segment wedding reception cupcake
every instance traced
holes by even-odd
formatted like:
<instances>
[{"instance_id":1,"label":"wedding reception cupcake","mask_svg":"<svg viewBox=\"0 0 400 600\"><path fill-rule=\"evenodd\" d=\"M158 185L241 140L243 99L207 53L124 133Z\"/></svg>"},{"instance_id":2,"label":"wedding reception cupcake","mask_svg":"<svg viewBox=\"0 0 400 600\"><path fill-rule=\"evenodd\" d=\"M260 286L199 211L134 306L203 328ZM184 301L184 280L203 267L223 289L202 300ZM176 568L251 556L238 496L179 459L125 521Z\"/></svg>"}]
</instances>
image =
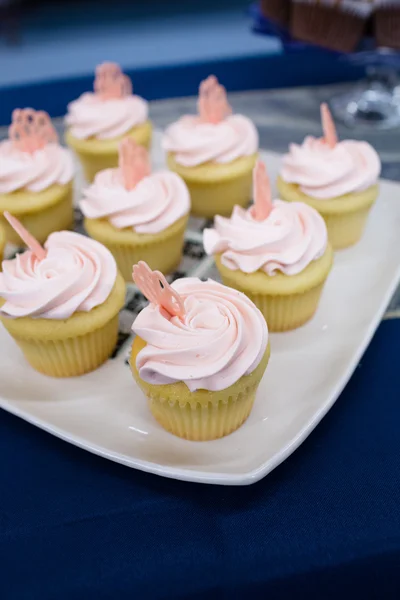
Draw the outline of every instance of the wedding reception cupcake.
<instances>
[{"instance_id":1,"label":"wedding reception cupcake","mask_svg":"<svg viewBox=\"0 0 400 600\"><path fill-rule=\"evenodd\" d=\"M0 320L20 347L30 365L41 373L56 377L67 377L80 375L95 369L109 358L116 344L118 332L118 314L125 301L125 283L118 273L115 261L110 252L99 243L77 233L64 231L51 234L43 247L23 227L15 218L6 212L6 218L30 249L11 260L5 260L2 264L3 271L0 275Z\"/></svg>"},{"instance_id":2,"label":"wedding reception cupcake","mask_svg":"<svg viewBox=\"0 0 400 600\"><path fill-rule=\"evenodd\" d=\"M212 217L216 214L230 214L234 204L246 206L251 198L251 174L257 158L258 146L258 135L254 124L246 117L240 114L232 115L230 106L227 101L226 92L213 75L200 84L198 106L198 115L185 116L168 127L164 135L162 144L167 153L167 161L169 168L183 178L189 188L193 215Z\"/></svg>"},{"instance_id":3,"label":"wedding reception cupcake","mask_svg":"<svg viewBox=\"0 0 400 600\"><path fill-rule=\"evenodd\" d=\"M313 316L317 308L323 287L332 267L333 253L329 243L325 223L316 210L304 203L290 203L279 200L272 201L268 176L263 163L259 160L254 171L254 206L247 210L236 206L230 218L215 216L214 228L204 230L204 247L207 254L213 255L224 284L241 291L259 308L266 320L270 331L287 331L301 326Z\"/></svg>"},{"instance_id":4,"label":"wedding reception cupcake","mask_svg":"<svg viewBox=\"0 0 400 600\"><path fill-rule=\"evenodd\" d=\"M84 198L80 204L82 211L85 216L84 226L89 235L105 245L112 253L122 274L126 281L132 281L132 265L141 260L145 260L152 269L158 269L168 273L176 269L181 260L184 237L190 206L189 192L184 182L177 174L164 170L150 174L150 165L146 149L135 144L131 138L125 138L120 145L119 168L105 170L97 173L93 184L84 191Z\"/></svg>"},{"instance_id":5,"label":"wedding reception cupcake","mask_svg":"<svg viewBox=\"0 0 400 600\"><path fill-rule=\"evenodd\" d=\"M330 241L334 249L346 248L356 243L362 236L370 209L377 198L379 189L378 182L381 166L378 154L367 142L348 140L338 141L334 125L327 105L323 104L321 108L324 136L321 140L310 136L305 139L302 145L291 144L288 154L284 156L283 163L278 180L278 189L282 198L287 201L304 202L318 210L326 222Z\"/></svg>"},{"instance_id":6,"label":"wedding reception cupcake","mask_svg":"<svg viewBox=\"0 0 400 600\"><path fill-rule=\"evenodd\" d=\"M96 75L94 85L94 92L86 92L76 100L69 104L66 120L67 127L66 140L68 144L77 154L82 164L87 181L92 181L97 172L104 169L117 167L118 161L118 146L122 138L126 136L132 137L139 145L149 148L151 143L152 125L148 118L148 104L144 99L132 93L132 85L130 79L123 74L119 66L113 63L104 63L96 68Z\"/></svg>"},{"instance_id":7,"label":"wedding reception cupcake","mask_svg":"<svg viewBox=\"0 0 400 600\"><path fill-rule=\"evenodd\" d=\"M168 431L182 438L199 441L217 439L235 431L247 418L252 408L257 388L267 366L270 354L267 325L261 313L245 295L211 280L204 282L196 278L178 279L170 286L161 273L151 271L145 263L141 262L133 268L133 280L151 303L135 319L132 328L137 335L133 344L130 362L135 380L147 397L151 412L158 422Z\"/></svg>"},{"instance_id":8,"label":"wedding reception cupcake","mask_svg":"<svg viewBox=\"0 0 400 600\"><path fill-rule=\"evenodd\" d=\"M16 244L21 243L18 236L3 217L3 212L8 211L17 217L32 233L40 242L44 241L52 231L70 228L73 223L72 182L74 173L73 160L70 152L58 144L57 135L46 112L29 109L16 109L12 115L12 123L9 129L9 138L0 143L0 223L3 227L7 241Z\"/></svg>"},{"instance_id":9,"label":"wedding reception cupcake","mask_svg":"<svg viewBox=\"0 0 400 600\"><path fill-rule=\"evenodd\" d=\"M291 32L294 37L300 40L318 45L339 52L351 52L355 51L362 38L367 21L372 12L372 0L292 0L291 15Z\"/></svg>"}]
</instances>

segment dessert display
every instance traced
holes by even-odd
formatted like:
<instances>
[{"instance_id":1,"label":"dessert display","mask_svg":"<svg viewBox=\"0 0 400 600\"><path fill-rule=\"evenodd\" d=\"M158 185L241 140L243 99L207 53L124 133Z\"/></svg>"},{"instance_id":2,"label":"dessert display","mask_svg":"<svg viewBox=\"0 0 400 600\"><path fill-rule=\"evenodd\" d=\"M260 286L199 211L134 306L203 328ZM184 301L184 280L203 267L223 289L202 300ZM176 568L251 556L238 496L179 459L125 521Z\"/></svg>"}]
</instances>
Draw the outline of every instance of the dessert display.
<instances>
[{"instance_id":1,"label":"dessert display","mask_svg":"<svg viewBox=\"0 0 400 600\"><path fill-rule=\"evenodd\" d=\"M147 397L150 409L156 420L168 431L182 438L200 441L216 439L235 431L247 418L253 405L257 388L267 366L270 352L267 326L262 314L249 298L237 291L211 280L203 281L196 278L177 279L171 286L160 272L153 272L143 261L133 267L133 279L150 303L135 319L132 329L136 335L132 349L130 364L135 380Z\"/></svg>"},{"instance_id":2,"label":"dessert display","mask_svg":"<svg viewBox=\"0 0 400 600\"><path fill-rule=\"evenodd\" d=\"M251 198L251 184L252 170L256 162L258 149L258 133L251 120L241 114L233 114L227 100L226 92L214 76L210 76L200 84L197 115L184 116L168 127L164 135L162 145L167 154L168 167L182 177L189 189L193 214L205 217L212 217L216 214L229 215L234 205L246 206Z\"/></svg>"},{"instance_id":3,"label":"dessert display","mask_svg":"<svg viewBox=\"0 0 400 600\"><path fill-rule=\"evenodd\" d=\"M145 260L152 269L158 269L168 273L176 269L181 260L184 235L190 208L189 192L183 180L175 173L166 170L150 173L150 162L146 149L136 144L132 138L126 138L120 143L119 156L119 167L98 172L93 183L85 191L80 206L85 217L84 226L89 235L105 245L112 253L122 274L126 281L131 281L132 273L132 265L141 260Z\"/></svg>"},{"instance_id":4,"label":"dessert display","mask_svg":"<svg viewBox=\"0 0 400 600\"><path fill-rule=\"evenodd\" d=\"M322 104L321 111L324 136L320 140L309 135L301 145L291 144L289 151L284 157L278 181L278 190L283 200L295 202L303 202L315 208L323 217L327 226L329 239L334 249L345 248L354 244L362 237L370 210L377 198L379 189L378 181L381 169L381 163L378 155L368 142L349 140L338 141L334 124L327 105Z\"/></svg>"},{"instance_id":5,"label":"dessert display","mask_svg":"<svg viewBox=\"0 0 400 600\"><path fill-rule=\"evenodd\" d=\"M29 364L39 372L55 377L70 377L84 374L95 369L109 358L116 344L118 332L118 314L125 301L125 284L118 272L114 258L108 250L97 242L77 233L65 231L52 233L43 246L11 215L6 211L5 216L9 224L22 239L29 249L11 260L3 260L0 276L0 320L19 346Z\"/></svg>"},{"instance_id":6,"label":"dessert display","mask_svg":"<svg viewBox=\"0 0 400 600\"><path fill-rule=\"evenodd\" d=\"M323 288L332 266L333 254L324 220L314 208L302 202L287 202L280 200L272 200L269 180L263 163L258 161L254 170L254 205L248 209L236 206L230 218L216 216L213 228L204 230L204 246L207 254L213 255L224 284L245 293L261 311L267 322L270 331L285 331L299 327L309 320L316 311Z\"/></svg>"},{"instance_id":7,"label":"dessert display","mask_svg":"<svg viewBox=\"0 0 400 600\"><path fill-rule=\"evenodd\" d=\"M308 328L275 339L278 345L266 380L260 385L270 361L270 333L293 331L313 319L333 265L334 250L355 244L363 234L367 216L379 193L380 159L368 142L339 139L327 105L321 105L323 138L306 137L302 144L292 144L282 162L278 179L279 196L273 196L265 164L258 158L258 133L250 118L232 112L225 89L213 75L200 84L196 115L186 115L167 127L161 142L168 168L152 171L148 149L153 135L146 101L133 94L130 79L112 62L97 67L93 93L84 94L68 106L66 141L81 161L88 181L74 210L72 194L74 171L73 153L60 146L48 114L30 109L14 111L8 139L0 143L0 323L4 327L2 340L5 399L12 406L14 370L46 388L47 397L77 401L72 413L64 406L67 438L74 443L83 430L82 446L139 469L185 478L186 463L193 472L198 462L204 465L197 476L206 480L212 448L222 448L221 474L231 470L229 444L219 442L207 447L200 461L197 446L178 440L215 441L238 430L251 414L258 388L261 396L243 433L231 438L234 447L245 446L253 435L268 441L259 447L270 452L269 436L282 456L293 441L287 435L304 431L302 404L291 432L293 386L281 387L290 360L296 382L307 370L308 353L318 353L325 364L339 360L344 334L360 308L350 304L356 295L351 285L346 297L340 269L325 291L320 313ZM282 27L288 21L290 2L262 1L262 11ZM64 384L65 390L42 376L61 378L75 377L95 371L111 357L107 365L91 376ZM344 255L346 281L359 274L358 285L366 278L360 269L350 272L355 252ZM348 320L336 320L332 305L349 302ZM370 254L365 261L370 270L372 249L383 248L374 231L368 231ZM378 301L377 295L357 328L360 334ZM65 431L45 415L42 422L54 432ZM242 472L250 479L259 467L256 461ZM235 454L236 473L231 481L245 481ZM310 385L302 387L304 399L317 380L307 372ZM330 6L333 12L349 8L338 1ZM92 442L93 422L102 424ZM189 451L182 463L182 453L174 453L178 447ZM219 467L213 464L213 478L219 477ZM302 3L322 7L326 1ZM96 401L86 413L87 399ZM270 155L272 172L278 160ZM11 246L27 246L25 253ZM304 362L296 349L301 344ZM313 420L322 414L309 411ZM82 428L82 415L90 429ZM276 452L263 465L273 463ZM290 404L281 411L281 400ZM45 414L40 400L36 408ZM214 271L216 280L205 278ZM23 416L37 414L26 409ZM367 255L366 243L359 248ZM335 376L340 376L343 360Z\"/></svg>"},{"instance_id":8,"label":"dessert display","mask_svg":"<svg viewBox=\"0 0 400 600\"><path fill-rule=\"evenodd\" d=\"M3 228L6 240L15 244L21 243L19 237L3 216L4 211L8 211L20 220L40 242L44 242L51 232L72 227L73 221L72 191L74 171L73 160L70 152L59 145L56 132L47 113L30 109L15 109L12 115L12 123L9 129L9 137L0 143L0 224Z\"/></svg>"},{"instance_id":9,"label":"dessert display","mask_svg":"<svg viewBox=\"0 0 400 600\"><path fill-rule=\"evenodd\" d=\"M67 143L77 154L82 164L86 178L90 183L98 171L118 166L118 147L122 138L127 136L131 137L140 145L149 148L151 143L152 125L148 118L148 103L142 98L132 92L132 85L130 80L115 63L103 63L96 68L96 75L94 85L94 91L85 93L68 106L66 139Z\"/></svg>"}]
</instances>

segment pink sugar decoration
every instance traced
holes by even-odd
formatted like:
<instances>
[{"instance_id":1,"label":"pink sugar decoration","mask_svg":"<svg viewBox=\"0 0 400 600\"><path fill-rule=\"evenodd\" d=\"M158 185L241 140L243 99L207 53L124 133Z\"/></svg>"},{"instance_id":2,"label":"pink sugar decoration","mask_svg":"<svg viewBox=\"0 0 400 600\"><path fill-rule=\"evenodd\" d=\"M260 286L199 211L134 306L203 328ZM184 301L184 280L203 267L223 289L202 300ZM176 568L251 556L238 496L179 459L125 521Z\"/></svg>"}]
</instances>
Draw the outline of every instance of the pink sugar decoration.
<instances>
[{"instance_id":1,"label":"pink sugar decoration","mask_svg":"<svg viewBox=\"0 0 400 600\"><path fill-rule=\"evenodd\" d=\"M3 215L14 230L19 236L30 250L31 250L38 260L43 260L46 256L46 251L36 239L25 228L20 222L17 218L12 215L6 210Z\"/></svg>"},{"instance_id":2,"label":"pink sugar decoration","mask_svg":"<svg viewBox=\"0 0 400 600\"><path fill-rule=\"evenodd\" d=\"M259 221L263 221L268 217L272 210L272 199L270 181L267 173L265 164L260 160L258 160L253 170L253 192L254 204L252 208L252 214L255 219Z\"/></svg>"},{"instance_id":3,"label":"pink sugar decoration","mask_svg":"<svg viewBox=\"0 0 400 600\"><path fill-rule=\"evenodd\" d=\"M142 293L151 303L164 309L172 316L184 317L184 304L182 299L179 295L170 285L162 273L158 271L152 271L145 261L140 261L138 264L133 266L133 279L139 289Z\"/></svg>"},{"instance_id":4,"label":"pink sugar decoration","mask_svg":"<svg viewBox=\"0 0 400 600\"><path fill-rule=\"evenodd\" d=\"M148 153L144 147L139 145L131 138L124 138L120 144L119 149L119 168L121 173L124 186L127 190L133 189L142 179L150 174L150 165Z\"/></svg>"},{"instance_id":5,"label":"pink sugar decoration","mask_svg":"<svg viewBox=\"0 0 400 600\"><path fill-rule=\"evenodd\" d=\"M330 111L328 105L325 103L321 103L321 116L322 124L324 135L324 139L326 143L330 148L334 148L338 142L338 138L335 125Z\"/></svg>"},{"instance_id":6,"label":"pink sugar decoration","mask_svg":"<svg viewBox=\"0 0 400 600\"><path fill-rule=\"evenodd\" d=\"M210 75L208 78L201 82L199 89L198 108L198 112L200 117L200 121L206 123L212 123L216 124L222 121L231 114L232 110L227 99L226 89L220 84L214 75Z\"/></svg>"},{"instance_id":7,"label":"pink sugar decoration","mask_svg":"<svg viewBox=\"0 0 400 600\"><path fill-rule=\"evenodd\" d=\"M102 100L106 100L122 98L131 94L132 92L132 84L130 78L124 74L118 64L110 62L106 62L96 67L95 75L94 88L95 93L99 95Z\"/></svg>"},{"instance_id":8,"label":"pink sugar decoration","mask_svg":"<svg viewBox=\"0 0 400 600\"><path fill-rule=\"evenodd\" d=\"M49 143L56 143L59 139L48 114L43 111L36 111L30 108L26 109L15 109L12 114L12 122L9 128L9 138L18 150L29 153L33 153L40 149L44 148Z\"/></svg>"}]
</instances>

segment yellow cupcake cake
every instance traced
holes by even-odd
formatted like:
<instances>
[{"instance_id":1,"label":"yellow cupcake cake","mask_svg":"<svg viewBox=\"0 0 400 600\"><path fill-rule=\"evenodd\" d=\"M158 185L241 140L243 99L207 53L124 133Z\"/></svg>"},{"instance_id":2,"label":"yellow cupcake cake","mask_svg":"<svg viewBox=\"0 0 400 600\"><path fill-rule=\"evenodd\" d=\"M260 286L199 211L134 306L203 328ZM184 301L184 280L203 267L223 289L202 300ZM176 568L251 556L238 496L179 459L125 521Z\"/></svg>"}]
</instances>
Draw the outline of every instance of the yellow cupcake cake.
<instances>
[{"instance_id":1,"label":"yellow cupcake cake","mask_svg":"<svg viewBox=\"0 0 400 600\"><path fill-rule=\"evenodd\" d=\"M262 315L253 303L244 295L211 280L204 282L196 278L177 279L170 287L161 273L152 272L144 262L134 267L133 274L135 282L151 303L137 317L131 329L137 334L133 344L130 362L135 380L147 397L151 412L160 425L173 434L189 440L200 441L217 439L231 433L240 427L248 417L254 402L257 389L268 363L270 352L267 327Z\"/></svg>"},{"instance_id":2,"label":"yellow cupcake cake","mask_svg":"<svg viewBox=\"0 0 400 600\"><path fill-rule=\"evenodd\" d=\"M327 106L322 104L321 110L324 133L322 140L308 136L301 146L292 143L288 154L284 158L278 181L278 188L280 195L284 200L294 202L304 202L319 211L326 223L330 242L335 250L354 245L362 236L370 210L377 198L379 189L378 182L381 168L380 159L376 152L368 143L349 140L338 142L334 124Z\"/></svg>"},{"instance_id":3,"label":"yellow cupcake cake","mask_svg":"<svg viewBox=\"0 0 400 600\"><path fill-rule=\"evenodd\" d=\"M245 293L261 311L267 321L269 330L273 332L291 330L304 324L313 316L317 308L323 287L332 266L333 254L331 246L328 242L327 230L323 220L316 210L303 203L290 203L279 200L272 201L269 183L264 164L258 161L254 174L255 205L247 210L235 206L231 218L215 217L214 228L204 230L204 246L207 253L215 257L216 264L224 283Z\"/></svg>"},{"instance_id":4,"label":"yellow cupcake cake","mask_svg":"<svg viewBox=\"0 0 400 600\"><path fill-rule=\"evenodd\" d=\"M55 377L67 377L81 375L95 369L107 360L115 348L118 332L118 314L125 301L125 284L109 251L97 242L79 234L67 231L52 233L43 247L11 216L6 213L11 224L31 249L11 260L3 261L0 277L0 320L19 346L31 366L43 374Z\"/></svg>"},{"instance_id":5,"label":"yellow cupcake cake","mask_svg":"<svg viewBox=\"0 0 400 600\"><path fill-rule=\"evenodd\" d=\"M114 63L104 63L97 67L94 85L94 92L88 92L68 105L66 140L67 144L75 151L81 161L86 179L91 182L98 171L118 166L118 150L119 144L123 137L129 136L139 145L150 148L152 133L152 126L148 116L148 104L144 99L132 93L132 87L130 79L123 74L119 66Z\"/></svg>"},{"instance_id":6,"label":"yellow cupcake cake","mask_svg":"<svg viewBox=\"0 0 400 600\"><path fill-rule=\"evenodd\" d=\"M74 172L72 154L57 143L57 135L47 114L33 109L16 109L13 113L8 139L0 143L0 224L4 229L6 240L17 245L21 240L3 217L3 212L8 211L19 219L42 244L51 232L73 227L73 217L72 190Z\"/></svg>"},{"instance_id":7,"label":"yellow cupcake cake","mask_svg":"<svg viewBox=\"0 0 400 600\"><path fill-rule=\"evenodd\" d=\"M246 206L251 198L251 184L252 172L257 158L258 146L258 135L255 126L247 117L238 114L232 115L226 96L226 92L213 75L200 84L198 106L198 115L185 116L168 127L164 135L162 144L167 153L167 163L170 169L181 176L189 188L193 215L212 218L215 214L229 215L234 205Z\"/></svg>"},{"instance_id":8,"label":"yellow cupcake cake","mask_svg":"<svg viewBox=\"0 0 400 600\"><path fill-rule=\"evenodd\" d=\"M176 174L165 170L150 174L150 166L146 150L127 138L121 143L119 168L101 171L96 176L93 184L85 190L80 206L85 217L84 225L89 235L103 244L113 253L119 269L126 281L132 281L132 265L141 260L145 260L152 269L158 269L168 273L176 269L181 260L185 229L190 208L190 199L188 190L183 180Z\"/></svg>"}]
</instances>

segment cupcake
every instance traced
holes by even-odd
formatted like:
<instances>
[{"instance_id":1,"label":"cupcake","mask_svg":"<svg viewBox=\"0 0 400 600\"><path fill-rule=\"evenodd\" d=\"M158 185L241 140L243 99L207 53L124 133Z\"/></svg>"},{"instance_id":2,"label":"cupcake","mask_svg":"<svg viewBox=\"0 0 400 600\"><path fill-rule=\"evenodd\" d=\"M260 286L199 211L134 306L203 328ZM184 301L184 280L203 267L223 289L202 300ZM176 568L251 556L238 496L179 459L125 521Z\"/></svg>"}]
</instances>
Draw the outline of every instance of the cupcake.
<instances>
[{"instance_id":1,"label":"cupcake","mask_svg":"<svg viewBox=\"0 0 400 600\"><path fill-rule=\"evenodd\" d=\"M185 439L199 441L216 439L229 434L239 428L247 418L252 408L257 388L268 363L269 353L268 329L261 313L251 301L241 293L211 280L204 282L196 278L178 279L170 286L161 273L151 271L145 263L141 262L133 268L134 281L151 303L135 319L132 328L137 335L133 344L130 362L135 380L147 397L150 409L156 420L168 431Z\"/></svg>"},{"instance_id":2,"label":"cupcake","mask_svg":"<svg viewBox=\"0 0 400 600\"><path fill-rule=\"evenodd\" d=\"M67 377L81 375L97 368L111 355L116 344L118 332L118 314L125 301L125 283L118 273L115 261L110 252L99 243L77 233L64 231L51 234L43 247L23 227L14 217L6 213L6 217L30 249L11 260L5 260L2 264L3 271L0 275L0 320L19 346L32 367L43 374L56 377Z\"/></svg>"},{"instance_id":3,"label":"cupcake","mask_svg":"<svg viewBox=\"0 0 400 600\"><path fill-rule=\"evenodd\" d=\"M292 0L291 19L291 32L294 37L300 40L321 46L328 49L341 52L353 52L361 41L368 18L372 12L372 3L368 0Z\"/></svg>"},{"instance_id":4,"label":"cupcake","mask_svg":"<svg viewBox=\"0 0 400 600\"><path fill-rule=\"evenodd\" d=\"M185 116L168 127L163 138L162 144L167 153L167 161L169 168L183 178L189 188L193 214L204 217L212 217L216 214L230 214L234 204L246 206L251 198L251 174L257 158L258 144L258 135L254 124L244 115L232 115L230 107L227 101L226 92L213 75L200 84L198 107L198 115Z\"/></svg>"},{"instance_id":5,"label":"cupcake","mask_svg":"<svg viewBox=\"0 0 400 600\"><path fill-rule=\"evenodd\" d=\"M292 144L288 154L284 156L283 163L278 180L278 187L281 197L286 201L304 202L318 210L325 220L327 226L330 241L334 249L346 248L356 243L362 236L369 212L378 195L378 180L381 168L380 160L376 152L367 142L348 140L338 141L334 125L327 105L323 104L321 108L324 136L321 140L310 136L305 139L302 145Z\"/></svg>"},{"instance_id":6,"label":"cupcake","mask_svg":"<svg viewBox=\"0 0 400 600\"><path fill-rule=\"evenodd\" d=\"M254 206L247 210L236 205L230 218L216 216L213 228L204 230L204 246L207 254L213 255L223 283L244 293L260 309L267 322L271 332L291 330L304 324L313 316L317 308L321 293L333 263L333 252L328 240L327 231L324 221L315 209L303 203L290 203L279 200L271 200L270 186L264 164L259 160L254 171Z\"/></svg>"},{"instance_id":7,"label":"cupcake","mask_svg":"<svg viewBox=\"0 0 400 600\"><path fill-rule=\"evenodd\" d=\"M376 9L374 17L374 25L376 42L378 46L400 49L400 0L375 0Z\"/></svg>"},{"instance_id":8,"label":"cupcake","mask_svg":"<svg viewBox=\"0 0 400 600\"><path fill-rule=\"evenodd\" d=\"M283 27L287 27L289 23L290 11L291 0L261 0L260 5L260 9L263 16L272 21Z\"/></svg>"},{"instance_id":9,"label":"cupcake","mask_svg":"<svg viewBox=\"0 0 400 600\"><path fill-rule=\"evenodd\" d=\"M58 144L57 135L47 114L33 109L16 109L12 115L12 123L9 129L9 138L0 143L0 223L4 228L6 241L16 244L20 243L19 237L3 217L3 212L8 211L17 217L32 233L40 242L44 242L51 232L72 227L73 222L72 181L74 173L73 160L70 152Z\"/></svg>"},{"instance_id":10,"label":"cupcake","mask_svg":"<svg viewBox=\"0 0 400 600\"><path fill-rule=\"evenodd\" d=\"M139 145L150 148L152 129L151 123L148 119L148 104L144 99L132 93L132 87L130 79L123 74L119 66L113 63L104 63L97 67L94 85L94 92L85 93L75 101L69 104L66 120L67 127L66 140L68 144L77 154L82 164L87 181L92 181L96 173L107 168L115 168L118 164L118 146L122 138L126 136L132 137Z\"/></svg>"},{"instance_id":11,"label":"cupcake","mask_svg":"<svg viewBox=\"0 0 400 600\"><path fill-rule=\"evenodd\" d=\"M132 139L127 138L120 143L119 168L102 170L96 175L93 184L85 190L80 206L85 217L84 225L89 235L105 245L112 253L122 274L126 281L132 281L132 265L142 259L146 261L152 269L159 269L165 272L173 272L181 261L184 234L190 208L190 199L188 190L183 180L175 173L165 170L150 174L150 166L146 149L135 144Z\"/></svg>"}]
</instances>

